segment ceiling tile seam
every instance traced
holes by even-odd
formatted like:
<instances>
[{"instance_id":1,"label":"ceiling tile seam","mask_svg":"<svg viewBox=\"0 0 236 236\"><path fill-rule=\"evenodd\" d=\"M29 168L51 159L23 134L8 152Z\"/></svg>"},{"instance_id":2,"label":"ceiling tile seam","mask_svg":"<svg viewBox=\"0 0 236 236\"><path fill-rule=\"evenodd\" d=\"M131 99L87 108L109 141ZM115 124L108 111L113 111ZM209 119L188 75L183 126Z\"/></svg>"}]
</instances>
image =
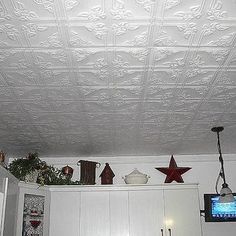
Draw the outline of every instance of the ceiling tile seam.
<instances>
[{"instance_id":1,"label":"ceiling tile seam","mask_svg":"<svg viewBox=\"0 0 236 236\"><path fill-rule=\"evenodd\" d=\"M59 36L60 34L60 39L62 40L64 47L62 47L63 49L67 48L68 50L69 46L67 42L69 42L69 36L65 26L65 21L61 22L60 22L58 18L60 14L60 12L64 12L62 13L62 17L66 19L66 11L63 5L62 5L60 1L56 8L55 14L56 12L56 20L58 28ZM74 68L73 67L72 59L69 52L67 50L67 58L66 62L67 64L66 68L69 69L69 76L71 82L72 80L72 76L71 78L72 72L74 75L74 71L73 73L70 68ZM67 143L69 143L69 141L66 135L64 135L64 131L62 130L60 130L61 136L62 137L66 140ZM53 109L53 111L56 111L56 109L50 99L48 99L49 102ZM57 119L57 117L56 116L57 123L58 123L60 127L62 125L60 120ZM83 118L82 121L84 120ZM60 9L62 10L59 10Z\"/></svg>"},{"instance_id":2,"label":"ceiling tile seam","mask_svg":"<svg viewBox=\"0 0 236 236\"><path fill-rule=\"evenodd\" d=\"M184 132L183 133L183 137L184 137L190 126L194 121L196 116L197 116L197 113L199 109L203 104L206 100L206 98L205 96L202 100L202 101L195 110L196 111L192 119L192 122L186 127ZM216 73L216 74L215 78L212 79L212 83L211 88L209 85L209 89L207 94L209 94L211 92L212 88L216 82L218 73L220 73L221 75L222 71L218 70ZM227 64L228 62L229 60L230 62L230 54L232 54L232 51L225 59L223 63L221 64ZM235 35L234 41L236 41L236 37ZM181 146L181 143L178 144ZM227 109L226 107L225 112ZM221 118L219 119L222 119L222 115ZM221 120L217 121L220 122L220 121Z\"/></svg>"},{"instance_id":3,"label":"ceiling tile seam","mask_svg":"<svg viewBox=\"0 0 236 236\"><path fill-rule=\"evenodd\" d=\"M149 66L153 64L154 53L149 48L149 53L147 58L145 62L147 66L145 66L143 74L143 82L142 80L143 85L143 89L142 93L140 97L140 103L138 107L138 111L137 113L138 115L136 119L138 120L138 125L136 131L136 142L138 146L142 142L141 139L142 133L142 129L144 122L144 114L145 108L144 110L145 103L145 99L147 91L147 87L152 67ZM150 48L153 47L154 43L154 32L160 32L161 29L163 24L164 9L164 5L162 2L162 7L158 8L158 4L160 3L156 1L156 5L154 5L154 6L151 18L152 18L152 22L149 27L148 37L148 41L147 44ZM154 26L157 22L157 17L156 19L155 15L161 15L162 17L161 23L160 26L154 28Z\"/></svg>"},{"instance_id":4,"label":"ceiling tile seam","mask_svg":"<svg viewBox=\"0 0 236 236\"><path fill-rule=\"evenodd\" d=\"M32 120L30 115L29 117L29 114L27 110L26 111L18 98L16 101L15 101L21 110L22 112L22 114L28 114L28 118L30 118L31 122L29 123L33 124L34 127L37 134L37 137L39 137L41 141L42 144L43 142L45 146L47 144L45 143L43 138L41 136L39 132L35 126L33 122L33 118ZM17 97L17 96L11 88L10 89L10 90L13 95L13 97ZM10 124L6 124L9 128L10 130Z\"/></svg>"}]
</instances>

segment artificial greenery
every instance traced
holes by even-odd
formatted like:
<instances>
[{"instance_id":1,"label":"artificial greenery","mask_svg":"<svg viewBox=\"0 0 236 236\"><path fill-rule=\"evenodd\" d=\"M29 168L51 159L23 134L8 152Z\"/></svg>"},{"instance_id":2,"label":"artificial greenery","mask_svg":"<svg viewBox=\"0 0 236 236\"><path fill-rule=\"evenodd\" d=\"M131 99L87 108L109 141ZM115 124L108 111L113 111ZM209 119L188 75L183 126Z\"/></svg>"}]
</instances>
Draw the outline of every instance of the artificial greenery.
<instances>
[{"instance_id":1,"label":"artificial greenery","mask_svg":"<svg viewBox=\"0 0 236 236\"><path fill-rule=\"evenodd\" d=\"M26 176L34 171L38 171L38 177L36 182L41 185L77 185L81 183L78 181L72 181L70 177L66 177L62 172L63 171L59 169L47 164L46 162L41 160L38 156L38 153L29 153L29 155L25 158L16 159L11 162L7 168L15 177L22 181L26 181Z\"/></svg>"}]
</instances>

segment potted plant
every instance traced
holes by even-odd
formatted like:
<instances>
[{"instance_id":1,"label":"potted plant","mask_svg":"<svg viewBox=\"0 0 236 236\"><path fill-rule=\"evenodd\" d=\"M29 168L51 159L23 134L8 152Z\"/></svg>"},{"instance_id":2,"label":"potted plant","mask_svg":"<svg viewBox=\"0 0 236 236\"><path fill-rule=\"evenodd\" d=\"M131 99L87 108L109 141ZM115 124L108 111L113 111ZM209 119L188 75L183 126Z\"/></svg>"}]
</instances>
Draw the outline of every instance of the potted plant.
<instances>
[{"instance_id":1,"label":"potted plant","mask_svg":"<svg viewBox=\"0 0 236 236\"><path fill-rule=\"evenodd\" d=\"M63 171L56 168L47 164L46 162L41 160L38 156L38 153L29 153L27 157L13 160L9 165L7 168L15 177L22 181L29 182L35 182L41 185L75 185L80 184L80 182L71 180L72 175L70 176L66 176L63 172Z\"/></svg>"},{"instance_id":2,"label":"potted plant","mask_svg":"<svg viewBox=\"0 0 236 236\"><path fill-rule=\"evenodd\" d=\"M37 153L29 153L27 157L13 160L10 164L9 163L8 169L15 177L22 181L31 182L36 182L39 174L40 170L43 169L46 163L40 160Z\"/></svg>"}]
</instances>

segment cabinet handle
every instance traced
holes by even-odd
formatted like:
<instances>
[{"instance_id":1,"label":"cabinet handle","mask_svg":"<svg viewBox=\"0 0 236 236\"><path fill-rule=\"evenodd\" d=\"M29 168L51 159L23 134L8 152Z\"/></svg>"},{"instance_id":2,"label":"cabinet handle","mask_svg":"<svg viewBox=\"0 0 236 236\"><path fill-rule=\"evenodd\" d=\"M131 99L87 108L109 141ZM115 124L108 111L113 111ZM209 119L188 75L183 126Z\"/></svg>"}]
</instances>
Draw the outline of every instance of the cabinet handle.
<instances>
[{"instance_id":1,"label":"cabinet handle","mask_svg":"<svg viewBox=\"0 0 236 236\"><path fill-rule=\"evenodd\" d=\"M172 232L170 228L168 229L169 235L170 236L172 235Z\"/></svg>"},{"instance_id":2,"label":"cabinet handle","mask_svg":"<svg viewBox=\"0 0 236 236\"><path fill-rule=\"evenodd\" d=\"M163 236L163 229L161 229L161 236Z\"/></svg>"}]
</instances>

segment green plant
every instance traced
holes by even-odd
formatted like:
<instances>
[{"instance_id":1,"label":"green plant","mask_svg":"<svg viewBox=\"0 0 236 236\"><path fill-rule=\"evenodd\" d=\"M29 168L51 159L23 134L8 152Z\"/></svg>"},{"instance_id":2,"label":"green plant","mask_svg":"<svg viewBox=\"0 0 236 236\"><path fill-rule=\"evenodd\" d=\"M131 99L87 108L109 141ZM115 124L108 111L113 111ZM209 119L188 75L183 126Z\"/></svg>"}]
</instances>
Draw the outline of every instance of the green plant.
<instances>
[{"instance_id":1,"label":"green plant","mask_svg":"<svg viewBox=\"0 0 236 236\"><path fill-rule=\"evenodd\" d=\"M27 157L25 158L16 159L11 162L7 168L15 177L22 181L26 181L26 176L34 171L38 171L38 177L36 182L41 185L77 185L81 183L78 181L72 181L71 178L67 177L63 174L61 170L49 165L44 161L43 161L38 157L38 153L29 153Z\"/></svg>"}]
</instances>

